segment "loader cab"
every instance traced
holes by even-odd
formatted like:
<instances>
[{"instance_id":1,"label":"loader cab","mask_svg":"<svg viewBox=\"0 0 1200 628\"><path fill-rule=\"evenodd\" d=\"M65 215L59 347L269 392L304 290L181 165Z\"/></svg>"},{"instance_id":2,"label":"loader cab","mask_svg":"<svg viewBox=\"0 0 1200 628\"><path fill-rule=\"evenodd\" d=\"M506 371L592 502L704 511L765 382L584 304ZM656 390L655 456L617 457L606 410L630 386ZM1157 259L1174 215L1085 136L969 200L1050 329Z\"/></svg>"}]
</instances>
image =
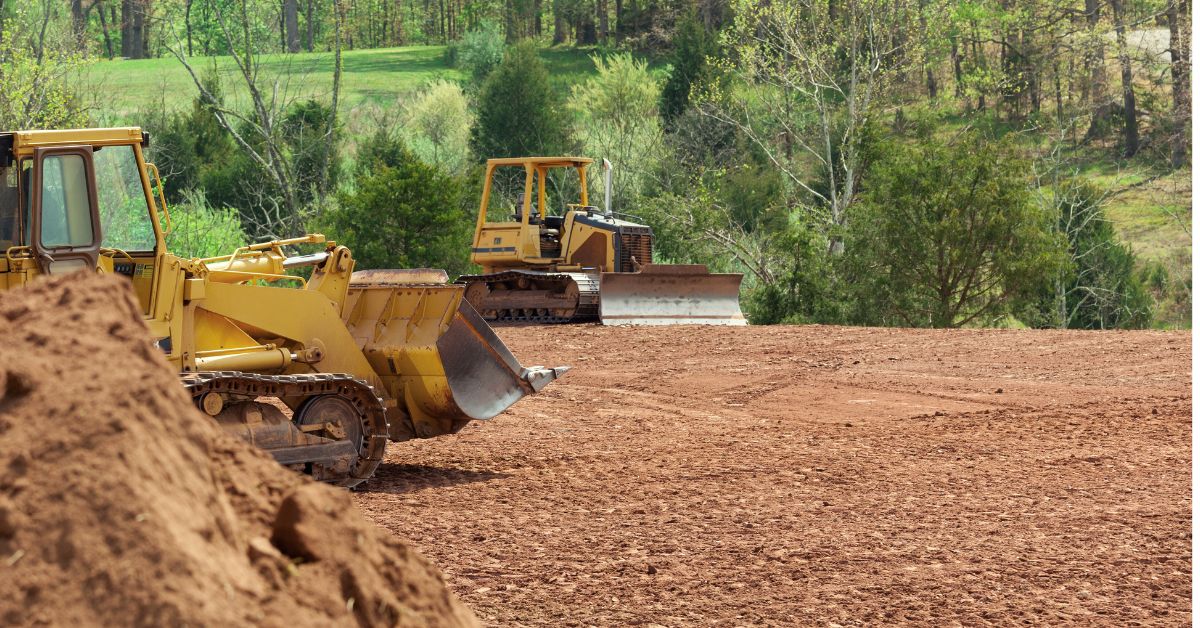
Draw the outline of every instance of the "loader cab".
<instances>
[{"instance_id":1,"label":"loader cab","mask_svg":"<svg viewBox=\"0 0 1200 628\"><path fill-rule=\"evenodd\" d=\"M163 225L159 225L149 173L153 166L145 163L142 151L149 138L137 128L66 131L37 131L0 134L0 249L4 256L0 264L0 289L22 284L39 275L54 275L87 270L117 273L129 277L146 316L151 314L157 268L165 251Z\"/></svg>"}]
</instances>

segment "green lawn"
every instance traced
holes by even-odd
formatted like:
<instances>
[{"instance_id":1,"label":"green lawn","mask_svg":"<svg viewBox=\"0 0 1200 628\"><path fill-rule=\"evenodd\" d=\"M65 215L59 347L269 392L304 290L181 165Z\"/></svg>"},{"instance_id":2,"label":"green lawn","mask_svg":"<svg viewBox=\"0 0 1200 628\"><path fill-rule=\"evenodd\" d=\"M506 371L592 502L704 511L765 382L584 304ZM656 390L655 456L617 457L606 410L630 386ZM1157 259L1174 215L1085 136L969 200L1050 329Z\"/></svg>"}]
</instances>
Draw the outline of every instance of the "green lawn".
<instances>
[{"instance_id":1,"label":"green lawn","mask_svg":"<svg viewBox=\"0 0 1200 628\"><path fill-rule=\"evenodd\" d=\"M100 61L88 66L78 78L84 93L93 94L93 119L98 124L135 124L144 112L163 104L169 109L189 106L196 93L196 88L181 63L173 57L156 59ZM346 51L343 55L343 101L349 109L368 101L384 105L436 78L463 79L465 74L444 64L445 46L415 46L396 48ZM290 54L261 56L260 77L279 78L280 93L290 96L329 98L333 63L333 53ZM573 84L595 71L589 56L593 50L564 48L543 50L541 55L547 64L556 86L565 91ZM226 78L227 102L238 104L245 101L245 92L233 89L241 83L231 57L195 58L193 65L199 73L213 67Z\"/></svg>"}]
</instances>

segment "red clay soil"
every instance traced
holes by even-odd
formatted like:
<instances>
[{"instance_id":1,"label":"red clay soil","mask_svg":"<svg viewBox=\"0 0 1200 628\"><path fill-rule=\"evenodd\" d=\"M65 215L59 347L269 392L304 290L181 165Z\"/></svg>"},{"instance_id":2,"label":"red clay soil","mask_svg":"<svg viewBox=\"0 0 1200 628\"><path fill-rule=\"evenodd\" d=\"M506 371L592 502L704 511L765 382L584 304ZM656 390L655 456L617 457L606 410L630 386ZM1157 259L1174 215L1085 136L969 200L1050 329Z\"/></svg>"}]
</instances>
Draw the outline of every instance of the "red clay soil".
<instances>
[{"instance_id":1,"label":"red clay soil","mask_svg":"<svg viewBox=\"0 0 1200 628\"><path fill-rule=\"evenodd\" d=\"M488 623L496 625L721 625L1079 623L1182 625L1191 622L1190 332L931 331L809 327L741 328L616 328L557 326L498 330L524 364L572 365L569 375L490 422L473 424L455 437L393 445L375 480L354 496L368 516L441 566L453 590Z\"/></svg>"},{"instance_id":2,"label":"red clay soil","mask_svg":"<svg viewBox=\"0 0 1200 628\"><path fill-rule=\"evenodd\" d=\"M0 293L0 625L107 626L185 626L475 625L475 619L447 590L437 570L402 543L363 519L346 491L314 483L277 465L269 456L222 432L215 422L195 410L174 373L154 347L124 278L77 275L40 282L34 287Z\"/></svg>"}]
</instances>

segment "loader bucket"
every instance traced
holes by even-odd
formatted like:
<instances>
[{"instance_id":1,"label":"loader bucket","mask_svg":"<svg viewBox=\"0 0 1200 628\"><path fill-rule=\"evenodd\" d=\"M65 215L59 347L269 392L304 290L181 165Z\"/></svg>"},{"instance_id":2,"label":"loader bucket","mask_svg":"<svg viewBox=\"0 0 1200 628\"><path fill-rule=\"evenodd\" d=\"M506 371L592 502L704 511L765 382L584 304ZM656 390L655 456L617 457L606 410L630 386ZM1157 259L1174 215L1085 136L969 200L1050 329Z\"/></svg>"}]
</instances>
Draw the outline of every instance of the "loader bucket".
<instances>
[{"instance_id":1,"label":"loader bucket","mask_svg":"<svg viewBox=\"0 0 1200 628\"><path fill-rule=\"evenodd\" d=\"M705 265L647 265L638 273L603 273L601 279L600 321L605 325L664 325L687 324L720 325L745 325L746 321L739 307L739 293L742 274L710 274Z\"/></svg>"},{"instance_id":2,"label":"loader bucket","mask_svg":"<svg viewBox=\"0 0 1200 628\"><path fill-rule=\"evenodd\" d=\"M392 440L429 437L456 432L472 420L489 420L526 395L533 394L565 372L567 368L523 367L489 326L464 299L464 286L382 281L382 274L369 281L359 281L350 285L344 315L346 323L395 405L388 410L389 434Z\"/></svg>"}]
</instances>

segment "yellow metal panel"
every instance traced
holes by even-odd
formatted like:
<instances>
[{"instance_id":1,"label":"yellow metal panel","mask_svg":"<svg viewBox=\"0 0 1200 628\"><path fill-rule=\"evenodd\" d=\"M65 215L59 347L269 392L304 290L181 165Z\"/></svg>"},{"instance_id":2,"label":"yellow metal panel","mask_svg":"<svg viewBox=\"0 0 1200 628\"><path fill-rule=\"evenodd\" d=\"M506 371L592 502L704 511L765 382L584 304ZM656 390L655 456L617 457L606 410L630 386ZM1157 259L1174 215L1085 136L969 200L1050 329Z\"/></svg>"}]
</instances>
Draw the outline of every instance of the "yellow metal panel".
<instances>
[{"instance_id":1,"label":"yellow metal panel","mask_svg":"<svg viewBox=\"0 0 1200 628\"><path fill-rule=\"evenodd\" d=\"M253 338L285 338L305 347L320 347L325 357L316 365L319 371L349 373L378 386L378 378L340 318L334 304L317 291L247 285L209 283L206 287L207 297L197 311L205 310L226 317Z\"/></svg>"},{"instance_id":2,"label":"yellow metal panel","mask_svg":"<svg viewBox=\"0 0 1200 628\"><path fill-rule=\"evenodd\" d=\"M187 301L201 300L205 298L206 293L205 288L206 283L204 279L198 278L192 278L186 280L184 291L184 300Z\"/></svg>"},{"instance_id":3,"label":"yellow metal panel","mask_svg":"<svg viewBox=\"0 0 1200 628\"><path fill-rule=\"evenodd\" d=\"M252 347L260 344L230 321L227 317L213 313L197 307L193 321L194 349L197 353L222 349L231 349Z\"/></svg>"}]
</instances>

